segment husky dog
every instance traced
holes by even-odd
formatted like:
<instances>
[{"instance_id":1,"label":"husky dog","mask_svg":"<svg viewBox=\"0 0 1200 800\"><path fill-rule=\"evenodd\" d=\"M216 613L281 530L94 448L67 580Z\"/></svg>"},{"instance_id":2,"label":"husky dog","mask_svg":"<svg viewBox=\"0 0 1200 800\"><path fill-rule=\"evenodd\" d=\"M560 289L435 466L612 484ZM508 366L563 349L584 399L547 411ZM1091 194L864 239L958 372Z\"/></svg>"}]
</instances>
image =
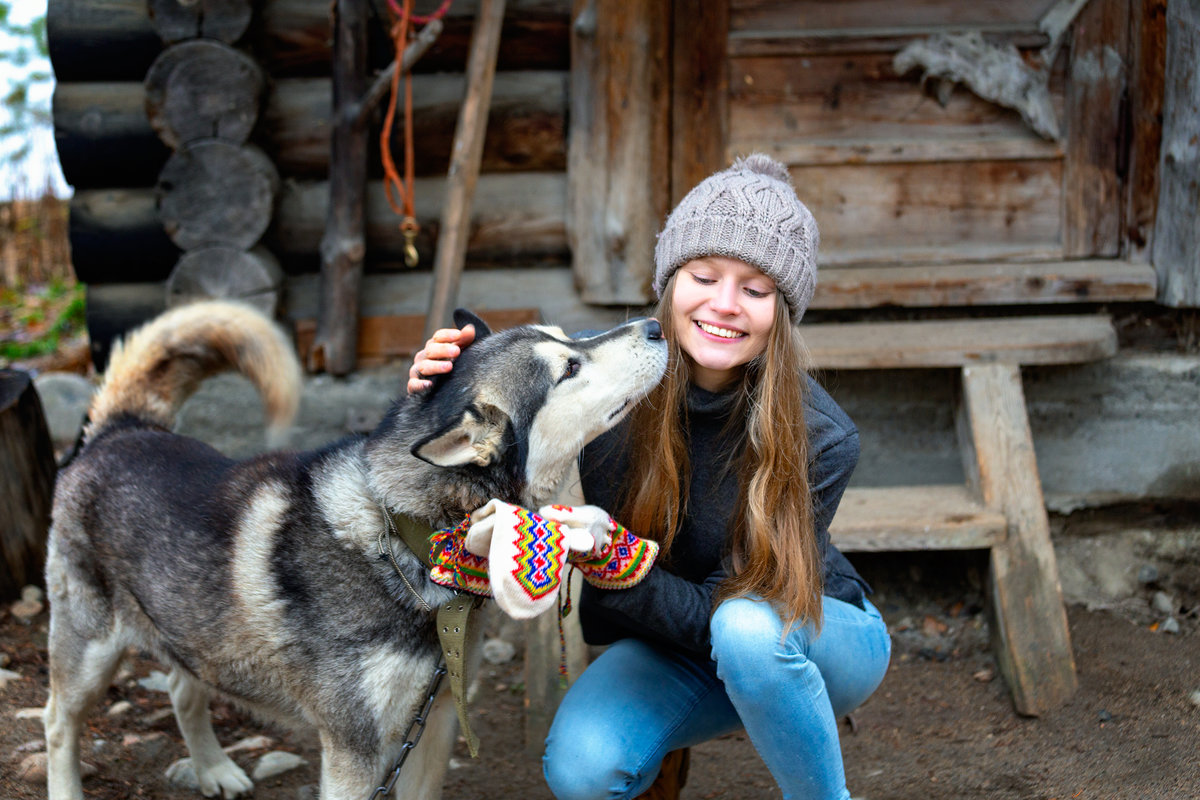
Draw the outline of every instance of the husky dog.
<instances>
[{"instance_id":1,"label":"husky dog","mask_svg":"<svg viewBox=\"0 0 1200 800\"><path fill-rule=\"evenodd\" d=\"M431 610L454 594L431 581L419 560L395 539L387 557L379 547L385 508L436 528L452 526L493 497L535 508L549 500L587 441L611 427L661 378L668 357L657 321L637 320L591 338L571 339L554 327L528 326L492 333L482 321L462 311L455 322L476 324L478 339L428 391L398 400L374 432L309 452L275 452L240 462L169 430L179 406L206 376L234 368L257 385L273 423L286 422L298 405L300 371L291 344L267 318L243 306L207 301L168 312L116 348L90 413L80 454L58 477L47 561L47 586L51 603L50 692L45 712L49 800L82 798L78 736L89 707L104 694L126 648L141 647L170 666L169 695L204 795L237 796L253 788L246 774L222 751L211 726L206 699L214 689L269 720L316 727L322 750L320 797L366 800L397 758L405 731L420 708L441 653ZM454 703L442 691L428 716L423 739L401 774L396 793L402 798L437 798L455 735Z\"/></svg>"}]
</instances>

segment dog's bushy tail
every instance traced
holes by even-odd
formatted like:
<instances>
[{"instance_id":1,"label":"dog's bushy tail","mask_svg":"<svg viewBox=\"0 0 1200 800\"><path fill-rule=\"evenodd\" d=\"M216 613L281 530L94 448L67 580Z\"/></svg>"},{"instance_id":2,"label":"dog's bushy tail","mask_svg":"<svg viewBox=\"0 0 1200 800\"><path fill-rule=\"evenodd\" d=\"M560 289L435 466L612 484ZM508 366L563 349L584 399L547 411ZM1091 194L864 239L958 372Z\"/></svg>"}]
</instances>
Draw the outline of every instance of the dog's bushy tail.
<instances>
[{"instance_id":1,"label":"dog's bushy tail","mask_svg":"<svg viewBox=\"0 0 1200 800\"><path fill-rule=\"evenodd\" d=\"M267 421L275 433L289 424L298 408L301 384L301 369L293 347L279 327L255 308L230 301L203 301L170 310L132 333L114 346L103 380L90 408L85 442L113 421L128 416L168 428L172 427L177 410L205 378L226 371L237 371L252 380L264 401Z\"/></svg>"}]
</instances>

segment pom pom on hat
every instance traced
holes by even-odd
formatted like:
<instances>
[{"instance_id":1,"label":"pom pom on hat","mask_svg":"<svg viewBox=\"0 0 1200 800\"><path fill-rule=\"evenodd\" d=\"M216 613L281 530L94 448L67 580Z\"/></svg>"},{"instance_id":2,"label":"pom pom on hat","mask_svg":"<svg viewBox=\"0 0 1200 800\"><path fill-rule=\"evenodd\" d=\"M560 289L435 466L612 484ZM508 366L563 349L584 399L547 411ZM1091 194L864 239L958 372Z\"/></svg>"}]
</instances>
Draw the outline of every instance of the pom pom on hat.
<instances>
[{"instance_id":1,"label":"pom pom on hat","mask_svg":"<svg viewBox=\"0 0 1200 800\"><path fill-rule=\"evenodd\" d=\"M735 161L731 167L711 175L690 191L668 217L655 248L654 290L660 298L671 275L681 266L694 259L716 255L736 258L757 268L774 280L779 291L788 302L793 322L798 322L807 308L815 288L819 231L810 210L797 198L785 165L765 154L755 153Z\"/></svg>"}]
</instances>

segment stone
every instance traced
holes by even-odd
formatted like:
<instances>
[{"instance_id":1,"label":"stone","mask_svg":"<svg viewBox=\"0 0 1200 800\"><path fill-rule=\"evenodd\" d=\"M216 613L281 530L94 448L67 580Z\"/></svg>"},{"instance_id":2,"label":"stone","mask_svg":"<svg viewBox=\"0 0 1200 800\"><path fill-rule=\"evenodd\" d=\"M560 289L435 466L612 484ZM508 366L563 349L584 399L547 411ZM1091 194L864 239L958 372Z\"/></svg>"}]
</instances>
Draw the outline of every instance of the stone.
<instances>
[{"instance_id":1,"label":"stone","mask_svg":"<svg viewBox=\"0 0 1200 800\"><path fill-rule=\"evenodd\" d=\"M1156 566L1149 564L1145 564L1139 570L1137 577L1138 583L1144 585L1151 584L1157 581L1159 577L1159 572Z\"/></svg>"},{"instance_id":2,"label":"stone","mask_svg":"<svg viewBox=\"0 0 1200 800\"><path fill-rule=\"evenodd\" d=\"M306 760L295 754L284 751L272 751L263 755L256 764L251 776L254 781L261 781L282 774L291 770L307 764Z\"/></svg>"},{"instance_id":3,"label":"stone","mask_svg":"<svg viewBox=\"0 0 1200 800\"><path fill-rule=\"evenodd\" d=\"M1151 603L1152 608L1159 613L1168 614L1173 614L1177 609L1177 603L1174 598L1162 591L1157 591L1153 596Z\"/></svg>"},{"instance_id":4,"label":"stone","mask_svg":"<svg viewBox=\"0 0 1200 800\"><path fill-rule=\"evenodd\" d=\"M28 585L22 588L21 597L21 601L32 603L43 603L45 599L44 591L39 587L34 585Z\"/></svg>"},{"instance_id":5,"label":"stone","mask_svg":"<svg viewBox=\"0 0 1200 800\"><path fill-rule=\"evenodd\" d=\"M11 657L6 653L0 652L0 668L4 668L8 666L11 662Z\"/></svg>"},{"instance_id":6,"label":"stone","mask_svg":"<svg viewBox=\"0 0 1200 800\"><path fill-rule=\"evenodd\" d=\"M171 739L165 733L155 732L146 735L128 734L124 737L122 743L125 748L131 751L136 761L148 767L158 760L171 745Z\"/></svg>"},{"instance_id":7,"label":"stone","mask_svg":"<svg viewBox=\"0 0 1200 800\"><path fill-rule=\"evenodd\" d=\"M13 603L10 607L10 612L18 621L26 624L44 610L44 603L33 601L28 601L23 599Z\"/></svg>"},{"instance_id":8,"label":"stone","mask_svg":"<svg viewBox=\"0 0 1200 800\"><path fill-rule=\"evenodd\" d=\"M14 718L24 720L35 720L42 721L44 710L42 707L32 707L19 709L13 713Z\"/></svg>"},{"instance_id":9,"label":"stone","mask_svg":"<svg viewBox=\"0 0 1200 800\"><path fill-rule=\"evenodd\" d=\"M107 717L118 717L128 713L133 709L133 705L128 701L123 700L115 702L106 712Z\"/></svg>"},{"instance_id":10,"label":"stone","mask_svg":"<svg viewBox=\"0 0 1200 800\"><path fill-rule=\"evenodd\" d=\"M168 767L164 774L169 783L182 789L195 792L199 792L199 782L191 757L185 757L174 762Z\"/></svg>"},{"instance_id":11,"label":"stone","mask_svg":"<svg viewBox=\"0 0 1200 800\"><path fill-rule=\"evenodd\" d=\"M295 800L318 800L319 790L319 785L315 784L307 784L297 788L295 796Z\"/></svg>"},{"instance_id":12,"label":"stone","mask_svg":"<svg viewBox=\"0 0 1200 800\"><path fill-rule=\"evenodd\" d=\"M138 684L144 688L152 691L169 692L168 679L166 674L158 670L152 670L149 676L138 680Z\"/></svg>"},{"instance_id":13,"label":"stone","mask_svg":"<svg viewBox=\"0 0 1200 800\"><path fill-rule=\"evenodd\" d=\"M4 690L10 682L21 679L23 677L20 673L6 669L0 669L0 690Z\"/></svg>"},{"instance_id":14,"label":"stone","mask_svg":"<svg viewBox=\"0 0 1200 800\"><path fill-rule=\"evenodd\" d=\"M506 663L512 660L516 653L516 648L511 643L498 638L494 638L486 641L483 646L482 651L483 658L490 664L497 665Z\"/></svg>"},{"instance_id":15,"label":"stone","mask_svg":"<svg viewBox=\"0 0 1200 800\"><path fill-rule=\"evenodd\" d=\"M44 787L46 782L47 764L47 753L42 752L32 754L23 759L17 768L17 775L19 779L31 784ZM80 765L80 777L86 778L97 773L97 767L81 760Z\"/></svg>"},{"instance_id":16,"label":"stone","mask_svg":"<svg viewBox=\"0 0 1200 800\"><path fill-rule=\"evenodd\" d=\"M94 389L93 384L82 376L75 373L49 372L37 376L34 381L42 406L50 436L55 446L59 448L73 444L81 429Z\"/></svg>"},{"instance_id":17,"label":"stone","mask_svg":"<svg viewBox=\"0 0 1200 800\"><path fill-rule=\"evenodd\" d=\"M273 739L264 735L259 735L240 740L232 745L222 748L228 754L250 750L265 750L271 748L275 743Z\"/></svg>"},{"instance_id":18,"label":"stone","mask_svg":"<svg viewBox=\"0 0 1200 800\"><path fill-rule=\"evenodd\" d=\"M972 677L978 682L984 683L991 682L995 676L995 671L990 667L986 667L975 672Z\"/></svg>"},{"instance_id":19,"label":"stone","mask_svg":"<svg viewBox=\"0 0 1200 800\"><path fill-rule=\"evenodd\" d=\"M45 752L45 742L44 738L37 739L28 741L20 745L15 749L14 753L19 754L41 752Z\"/></svg>"},{"instance_id":20,"label":"stone","mask_svg":"<svg viewBox=\"0 0 1200 800\"><path fill-rule=\"evenodd\" d=\"M1169 616L1161 623L1158 629L1160 632L1168 634L1180 634L1180 626L1175 617Z\"/></svg>"},{"instance_id":21,"label":"stone","mask_svg":"<svg viewBox=\"0 0 1200 800\"><path fill-rule=\"evenodd\" d=\"M1198 708L1200 708L1200 689L1192 691L1189 696L1189 700L1192 704Z\"/></svg>"}]
</instances>

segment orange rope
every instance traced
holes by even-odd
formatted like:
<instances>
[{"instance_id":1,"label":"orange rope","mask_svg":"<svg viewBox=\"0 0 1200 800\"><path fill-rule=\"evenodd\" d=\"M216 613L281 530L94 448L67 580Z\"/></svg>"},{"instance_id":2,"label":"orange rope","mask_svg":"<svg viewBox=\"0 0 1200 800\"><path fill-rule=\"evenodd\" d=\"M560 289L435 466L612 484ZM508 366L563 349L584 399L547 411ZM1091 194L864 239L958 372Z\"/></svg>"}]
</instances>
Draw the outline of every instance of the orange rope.
<instances>
[{"instance_id":1,"label":"orange rope","mask_svg":"<svg viewBox=\"0 0 1200 800\"><path fill-rule=\"evenodd\" d=\"M416 250L413 242L419 227L415 217L413 189L414 171L411 73L405 72L404 111L404 159L405 179L401 179L396 169L391 150L391 134L397 108L402 58L412 25L411 0L405 0L399 19L392 27L391 34L395 48L396 68L392 76L391 89L388 109L384 119L380 142L386 196L393 211L404 218L399 226L406 239L405 260L409 267L416 266Z\"/></svg>"}]
</instances>

